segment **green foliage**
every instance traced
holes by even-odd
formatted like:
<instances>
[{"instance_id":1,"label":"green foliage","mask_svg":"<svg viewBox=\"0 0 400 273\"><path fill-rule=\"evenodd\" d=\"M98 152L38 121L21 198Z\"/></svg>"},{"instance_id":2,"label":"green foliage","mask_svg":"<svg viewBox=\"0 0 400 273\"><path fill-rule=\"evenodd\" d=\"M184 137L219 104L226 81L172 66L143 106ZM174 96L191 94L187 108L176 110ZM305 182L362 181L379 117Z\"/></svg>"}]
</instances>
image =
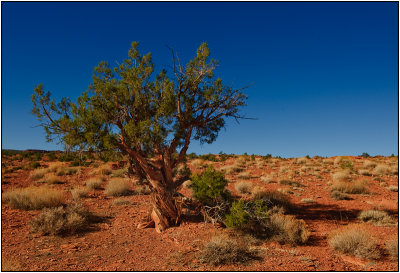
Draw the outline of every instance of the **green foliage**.
<instances>
[{"instance_id":1,"label":"green foliage","mask_svg":"<svg viewBox=\"0 0 400 273\"><path fill-rule=\"evenodd\" d=\"M346 161L342 161L341 166L342 169L347 169L345 168L353 169L353 165L351 161L345 160Z\"/></svg>"},{"instance_id":2,"label":"green foliage","mask_svg":"<svg viewBox=\"0 0 400 273\"><path fill-rule=\"evenodd\" d=\"M63 162L69 162L77 160L77 158L75 154L71 153L65 153L61 154L58 158L58 161Z\"/></svg>"},{"instance_id":3,"label":"green foliage","mask_svg":"<svg viewBox=\"0 0 400 273\"><path fill-rule=\"evenodd\" d=\"M247 224L249 220L249 216L247 212L245 210L245 202L244 200L240 200L238 201L234 201L230 209L230 213L225 216L225 224L229 227L236 228L240 228Z\"/></svg>"},{"instance_id":4,"label":"green foliage","mask_svg":"<svg viewBox=\"0 0 400 273\"><path fill-rule=\"evenodd\" d=\"M308 155L304 156L308 159L310 159L310 156Z\"/></svg>"},{"instance_id":5,"label":"green foliage","mask_svg":"<svg viewBox=\"0 0 400 273\"><path fill-rule=\"evenodd\" d=\"M57 159L57 157L55 153L52 152L48 153L49 162L50 161L55 161L53 160Z\"/></svg>"},{"instance_id":6,"label":"green foliage","mask_svg":"<svg viewBox=\"0 0 400 273\"><path fill-rule=\"evenodd\" d=\"M197 157L204 160L206 160L216 162L220 161L219 160L215 155L211 154L204 154L206 155L201 155Z\"/></svg>"},{"instance_id":7,"label":"green foliage","mask_svg":"<svg viewBox=\"0 0 400 273\"><path fill-rule=\"evenodd\" d=\"M262 157L265 159L273 158L272 157L272 155L270 154L268 154Z\"/></svg>"},{"instance_id":8,"label":"green foliage","mask_svg":"<svg viewBox=\"0 0 400 273\"><path fill-rule=\"evenodd\" d=\"M361 156L365 158L369 158L370 156L368 153L364 152Z\"/></svg>"},{"instance_id":9,"label":"green foliage","mask_svg":"<svg viewBox=\"0 0 400 273\"><path fill-rule=\"evenodd\" d=\"M192 159L196 159L198 156L197 157L196 153L189 153L191 154L187 154L186 157L186 158L191 160Z\"/></svg>"},{"instance_id":10,"label":"green foliage","mask_svg":"<svg viewBox=\"0 0 400 273\"><path fill-rule=\"evenodd\" d=\"M228 191L225 188L228 182L225 178L223 173L218 171L213 168L213 166L209 166L201 175L195 174L191 177L192 183L193 194L195 198L202 202L207 203L212 203L216 200L221 199L227 200L230 196Z\"/></svg>"},{"instance_id":11,"label":"green foliage","mask_svg":"<svg viewBox=\"0 0 400 273\"><path fill-rule=\"evenodd\" d=\"M41 166L39 162L32 162L31 164L31 168L34 169L39 168Z\"/></svg>"}]
</instances>

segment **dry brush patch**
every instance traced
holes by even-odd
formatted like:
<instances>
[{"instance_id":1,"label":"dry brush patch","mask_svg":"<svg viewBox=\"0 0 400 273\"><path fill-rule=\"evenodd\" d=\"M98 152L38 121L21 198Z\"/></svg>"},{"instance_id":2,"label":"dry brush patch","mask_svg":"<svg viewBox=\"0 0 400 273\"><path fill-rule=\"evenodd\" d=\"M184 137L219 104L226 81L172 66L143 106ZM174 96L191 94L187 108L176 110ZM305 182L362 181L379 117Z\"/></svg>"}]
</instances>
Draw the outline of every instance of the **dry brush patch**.
<instances>
[{"instance_id":1,"label":"dry brush patch","mask_svg":"<svg viewBox=\"0 0 400 273\"><path fill-rule=\"evenodd\" d=\"M252 183L248 182L238 182L235 184L235 188L239 193L243 194L247 194L251 193L252 187Z\"/></svg>"},{"instance_id":2,"label":"dry brush patch","mask_svg":"<svg viewBox=\"0 0 400 273\"><path fill-rule=\"evenodd\" d=\"M64 196L63 192L45 186L39 187L35 187L31 186L26 188L19 188L8 191L3 193L2 197L4 202L9 204L15 208L19 209L30 210L34 210L41 209L47 207L54 207L59 205L64 202Z\"/></svg>"},{"instance_id":3,"label":"dry brush patch","mask_svg":"<svg viewBox=\"0 0 400 273\"><path fill-rule=\"evenodd\" d=\"M32 220L32 232L39 232L45 235L59 235L74 234L88 229L91 222L94 218L94 215L85 207L81 204L69 204L66 206L62 206L54 208L47 208L42 211L37 217Z\"/></svg>"},{"instance_id":4,"label":"dry brush patch","mask_svg":"<svg viewBox=\"0 0 400 273\"><path fill-rule=\"evenodd\" d=\"M390 225L394 224L394 223L393 219L389 216L387 212L383 211L375 210L366 210L368 211L363 211L358 215L358 219L364 222L367 222L372 223L375 225Z\"/></svg>"},{"instance_id":5,"label":"dry brush patch","mask_svg":"<svg viewBox=\"0 0 400 273\"><path fill-rule=\"evenodd\" d=\"M336 251L361 258L373 259L377 259L381 256L375 239L371 236L369 232L364 226L360 225L353 225L355 224L343 227L336 230L330 234L329 243L332 248Z\"/></svg>"},{"instance_id":6,"label":"dry brush patch","mask_svg":"<svg viewBox=\"0 0 400 273\"><path fill-rule=\"evenodd\" d=\"M202 262L214 265L233 264L243 264L247 263L252 260L259 259L258 251L252 250L247 242L239 237L234 239L227 236L220 235L212 238L209 242L205 244L203 249L198 259Z\"/></svg>"},{"instance_id":7,"label":"dry brush patch","mask_svg":"<svg viewBox=\"0 0 400 273\"><path fill-rule=\"evenodd\" d=\"M131 186L129 180L118 178L112 178L108 183L105 189L105 194L108 196L123 196L131 194Z\"/></svg>"}]
</instances>

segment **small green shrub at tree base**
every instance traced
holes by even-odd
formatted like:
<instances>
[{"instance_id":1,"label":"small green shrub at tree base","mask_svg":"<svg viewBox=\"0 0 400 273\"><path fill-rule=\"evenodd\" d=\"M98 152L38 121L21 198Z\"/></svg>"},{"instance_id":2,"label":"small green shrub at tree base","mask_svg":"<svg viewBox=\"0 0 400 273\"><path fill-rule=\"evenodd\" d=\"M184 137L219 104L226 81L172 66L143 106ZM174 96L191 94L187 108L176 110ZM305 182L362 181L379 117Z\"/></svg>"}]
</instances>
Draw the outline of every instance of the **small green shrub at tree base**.
<instances>
[{"instance_id":1,"label":"small green shrub at tree base","mask_svg":"<svg viewBox=\"0 0 400 273\"><path fill-rule=\"evenodd\" d=\"M192 182L191 186L193 191L193 196L198 200L205 203L213 203L215 200L220 199L228 200L230 198L230 194L225 188L228 182L225 178L223 173L216 170L210 165L201 175L197 174L193 175L191 180Z\"/></svg>"},{"instance_id":2,"label":"small green shrub at tree base","mask_svg":"<svg viewBox=\"0 0 400 273\"><path fill-rule=\"evenodd\" d=\"M244 204L245 206L244 200L234 201L230 209L230 213L225 216L225 224L229 227L236 228L240 228L247 224L249 220L249 216L245 210Z\"/></svg>"}]
</instances>

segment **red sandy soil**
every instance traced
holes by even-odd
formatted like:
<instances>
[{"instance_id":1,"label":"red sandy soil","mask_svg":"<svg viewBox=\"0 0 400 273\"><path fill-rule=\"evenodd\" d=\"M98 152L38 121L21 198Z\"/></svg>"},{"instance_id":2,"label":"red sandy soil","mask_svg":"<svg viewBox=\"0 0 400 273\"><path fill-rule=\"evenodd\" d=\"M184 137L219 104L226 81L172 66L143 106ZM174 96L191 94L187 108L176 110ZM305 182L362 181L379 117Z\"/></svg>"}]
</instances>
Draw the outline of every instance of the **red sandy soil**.
<instances>
[{"instance_id":1,"label":"red sandy soil","mask_svg":"<svg viewBox=\"0 0 400 273\"><path fill-rule=\"evenodd\" d=\"M159 235L154 229L136 229L137 224L148 214L150 195L135 195L123 197L132 204L115 206L112 202L117 197L107 197L102 190L92 190L83 202L92 212L109 217L107 221L97 224L95 230L67 237L47 236L30 232L30 221L40 212L14 209L9 205L2 203L2 260L12 263L17 269L24 271L158 271L170 270L179 271L213 271L217 270L232 271L398 271L398 262L385 254L378 260L365 260L337 253L329 247L327 237L331 231L350 223L358 223L357 215L360 211L376 208L386 210L398 223L398 193L379 185L383 181L390 185L398 185L398 175L381 176L382 181L374 180L377 176L363 176L369 183L369 194L351 196L353 200L336 201L331 198L328 182L332 181L333 165L320 164L321 168L330 170L317 176L310 174L293 178L302 184L303 191L291 190L297 194L290 194L291 201L297 208L294 215L300 219L304 219L311 233L308 243L300 246L282 245L276 242L264 241L256 246L262 254L262 259L243 265L212 266L200 262L198 256L204 244L214 235L222 232L223 228L216 227L199 219L184 219L180 226L170 228ZM301 168L294 158L266 165L260 168L253 164L247 167L253 178L246 180L264 189L291 188L277 183L265 184L260 179L261 174L278 173L280 165L296 168ZM30 170L22 169L3 175L2 192L18 187L26 187L35 183L29 177ZM70 188L83 185L93 168L83 168L82 174L61 177L66 183L52 186L65 191L66 199L71 199ZM386 241L398 235L398 226L376 226L367 223L366 225L383 250ZM3 157L2 161L8 168L27 165L28 161L10 161ZM234 187L234 182L242 179L237 179L235 175L228 175L229 190L239 196ZM231 158L223 163L219 162L213 163L216 168L233 164L235 159ZM361 165L365 159L350 157L356 164ZM316 203L305 203L300 201L304 198L312 198ZM191 191L183 187L181 192L189 197ZM41 165L47 165L48 161L42 161ZM198 171L190 164L192 171Z\"/></svg>"}]
</instances>

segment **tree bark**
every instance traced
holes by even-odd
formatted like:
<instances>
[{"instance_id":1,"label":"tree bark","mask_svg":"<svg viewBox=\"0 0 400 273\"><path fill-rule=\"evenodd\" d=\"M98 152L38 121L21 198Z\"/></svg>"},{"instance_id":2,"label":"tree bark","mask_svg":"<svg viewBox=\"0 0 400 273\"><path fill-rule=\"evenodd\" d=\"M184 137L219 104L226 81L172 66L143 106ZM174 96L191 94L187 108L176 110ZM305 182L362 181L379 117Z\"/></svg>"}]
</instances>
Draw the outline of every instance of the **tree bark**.
<instances>
[{"instance_id":1,"label":"tree bark","mask_svg":"<svg viewBox=\"0 0 400 273\"><path fill-rule=\"evenodd\" d=\"M140 228L155 227L155 230L159 233L172 226L176 226L180 222L180 218L182 210L181 199L177 196L176 196L175 192L161 187L153 188L152 199L152 207L150 212L146 220L142 223L137 226Z\"/></svg>"}]
</instances>

